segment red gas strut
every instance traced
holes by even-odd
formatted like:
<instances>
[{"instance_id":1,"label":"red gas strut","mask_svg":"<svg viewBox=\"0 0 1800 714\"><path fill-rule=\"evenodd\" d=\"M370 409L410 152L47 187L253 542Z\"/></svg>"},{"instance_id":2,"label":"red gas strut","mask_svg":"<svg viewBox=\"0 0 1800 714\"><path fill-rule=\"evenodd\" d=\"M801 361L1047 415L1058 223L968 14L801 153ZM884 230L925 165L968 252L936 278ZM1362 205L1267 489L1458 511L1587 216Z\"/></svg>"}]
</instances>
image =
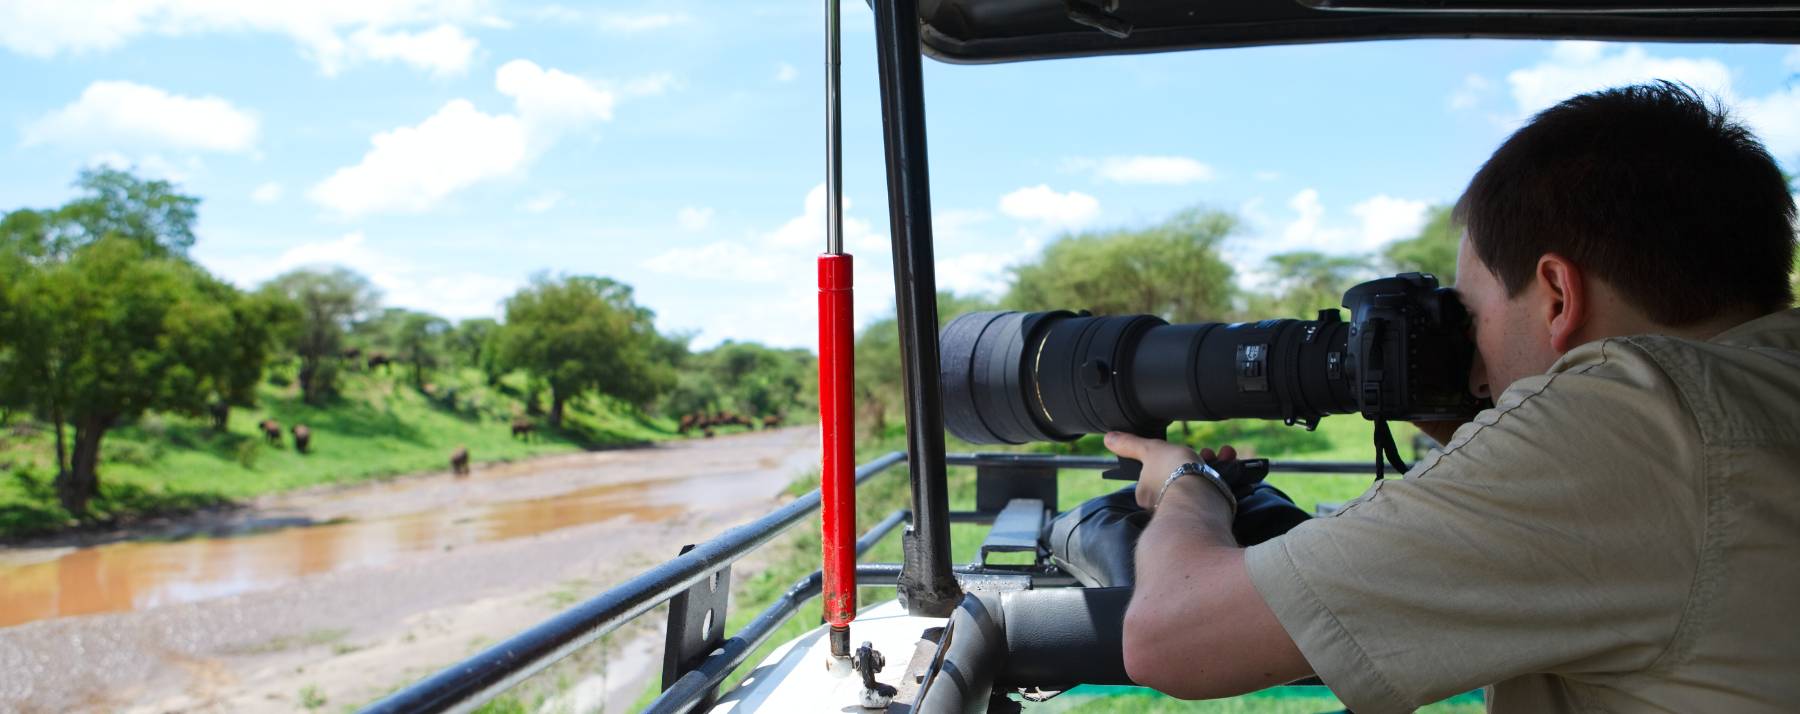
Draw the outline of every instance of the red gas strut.
<instances>
[{"instance_id":1,"label":"red gas strut","mask_svg":"<svg viewBox=\"0 0 1800 714\"><path fill-rule=\"evenodd\" d=\"M825 0L827 41L826 74L827 155L827 248L818 258L819 376L822 447L821 493L822 499L822 600L833 662L839 665L850 664L849 626L856 612L855 557L855 503L854 460L852 256L843 251L842 218L839 9L837 0ZM850 668L840 666L836 671L847 675Z\"/></svg>"}]
</instances>

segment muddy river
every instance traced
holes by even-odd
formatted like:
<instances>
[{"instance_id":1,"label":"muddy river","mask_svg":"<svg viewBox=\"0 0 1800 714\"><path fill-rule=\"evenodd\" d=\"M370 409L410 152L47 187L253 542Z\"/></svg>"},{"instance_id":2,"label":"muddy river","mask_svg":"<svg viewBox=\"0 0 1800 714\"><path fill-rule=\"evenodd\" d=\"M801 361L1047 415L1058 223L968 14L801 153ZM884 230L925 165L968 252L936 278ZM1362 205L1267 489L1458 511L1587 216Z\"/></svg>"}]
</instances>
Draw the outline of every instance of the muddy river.
<instances>
[{"instance_id":1,"label":"muddy river","mask_svg":"<svg viewBox=\"0 0 1800 714\"><path fill-rule=\"evenodd\" d=\"M613 519L652 520L675 515L695 491L715 500L730 490L700 488L683 481L635 481L586 488L551 497L361 521L294 523L276 519L246 523L230 535L193 537L170 541L129 542L0 558L0 628L46 618L148 608L278 587L304 577L354 568L396 564L423 552L444 551L479 543L532 536L570 526Z\"/></svg>"},{"instance_id":2,"label":"muddy river","mask_svg":"<svg viewBox=\"0 0 1800 714\"><path fill-rule=\"evenodd\" d=\"M202 515L139 539L82 547L0 547L0 711L291 711L326 701L333 710L357 706L464 657L674 555L682 544L703 539L774 507L784 487L817 464L817 431L798 428L612 452L573 454L511 464L478 466L468 479L428 474L384 483L271 496L237 510ZM657 623L646 623L642 632L616 644L598 701L628 703L653 675Z\"/></svg>"}]
</instances>

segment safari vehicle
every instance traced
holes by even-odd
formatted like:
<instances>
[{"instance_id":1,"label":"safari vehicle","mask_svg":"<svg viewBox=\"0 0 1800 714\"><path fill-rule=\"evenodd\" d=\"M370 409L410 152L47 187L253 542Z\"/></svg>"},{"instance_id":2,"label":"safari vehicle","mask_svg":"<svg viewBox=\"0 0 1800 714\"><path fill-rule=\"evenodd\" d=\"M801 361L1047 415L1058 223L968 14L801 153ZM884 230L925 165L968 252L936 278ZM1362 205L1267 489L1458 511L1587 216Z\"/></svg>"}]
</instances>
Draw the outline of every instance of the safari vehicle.
<instances>
[{"instance_id":1,"label":"safari vehicle","mask_svg":"<svg viewBox=\"0 0 1800 714\"><path fill-rule=\"evenodd\" d=\"M836 65L838 22L836 0L827 0L830 240L821 262L821 401L825 441L823 491L809 493L368 708L377 712L466 711L663 602L670 603L661 695L647 709L656 712L1006 711L1081 684L1126 685L1119 630L1130 587L1089 587L1050 541L1048 521L1058 509L1055 474L1060 469L1113 469L1113 459L1025 454L945 454L946 386L936 304L921 57L962 64L1293 43L1419 38L1565 38L1792 43L1800 36L1800 2L1610 0L871 0L875 17L897 312L904 368L907 449L849 468L848 257L841 255ZM824 507L825 562L737 633L723 632L731 564ZM855 486L903 464L910 480L912 508L891 513L856 536L852 519ZM824 594L826 625L775 649L734 691L716 689L788 620ZM951 563L949 526L953 521L991 524L976 563ZM977 469L977 509L950 512L945 475L950 465ZM904 563L855 564L853 559L904 523ZM1369 464L1274 463L1271 471L1368 473ZM857 611L854 587L893 586L898 598ZM1029 564L997 564L989 557L1002 552L1027 552Z\"/></svg>"}]
</instances>

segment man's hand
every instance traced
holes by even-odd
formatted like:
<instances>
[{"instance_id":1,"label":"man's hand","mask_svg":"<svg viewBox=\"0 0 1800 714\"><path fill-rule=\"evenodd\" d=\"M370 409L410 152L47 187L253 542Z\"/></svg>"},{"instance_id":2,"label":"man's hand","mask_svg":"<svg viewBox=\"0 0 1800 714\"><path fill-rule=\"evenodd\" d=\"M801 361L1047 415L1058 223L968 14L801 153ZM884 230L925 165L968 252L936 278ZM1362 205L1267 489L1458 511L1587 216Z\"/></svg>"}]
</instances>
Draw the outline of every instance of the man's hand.
<instances>
[{"instance_id":1,"label":"man's hand","mask_svg":"<svg viewBox=\"0 0 1800 714\"><path fill-rule=\"evenodd\" d=\"M1194 479L1178 479L1171 487L1139 540L1135 553L1137 579L1122 631L1126 671L1138 683L1181 698L1212 698L1234 695L1292 681L1312 670L1252 583L1220 493ZM1238 456L1232 447L1196 452L1182 445L1115 432L1106 435L1105 445L1120 457L1138 459L1144 465L1136 493L1139 504L1148 507L1176 468L1187 462L1229 462Z\"/></svg>"},{"instance_id":2,"label":"man's hand","mask_svg":"<svg viewBox=\"0 0 1800 714\"><path fill-rule=\"evenodd\" d=\"M1142 508L1150 509L1159 492L1172 472L1183 464L1234 460L1237 456L1235 449L1227 444L1216 453L1209 447L1196 452L1190 448L1163 440L1146 438L1120 432L1109 432L1105 437L1105 446L1119 457L1139 460L1143 465L1136 491L1137 502Z\"/></svg>"}]
</instances>

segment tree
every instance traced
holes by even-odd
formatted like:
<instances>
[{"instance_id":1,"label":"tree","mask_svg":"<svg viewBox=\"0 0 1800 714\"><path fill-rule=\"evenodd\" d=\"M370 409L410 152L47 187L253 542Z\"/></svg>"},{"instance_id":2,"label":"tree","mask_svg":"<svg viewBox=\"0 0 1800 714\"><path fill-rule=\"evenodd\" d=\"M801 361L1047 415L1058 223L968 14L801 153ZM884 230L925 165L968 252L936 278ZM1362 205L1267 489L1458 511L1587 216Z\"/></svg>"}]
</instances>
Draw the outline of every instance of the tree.
<instances>
[{"instance_id":1,"label":"tree","mask_svg":"<svg viewBox=\"0 0 1800 714\"><path fill-rule=\"evenodd\" d=\"M74 515L86 514L88 500L98 494L97 468L102 440L109 429L150 409L196 415L204 413L210 385L237 383L232 362L245 346L234 344L236 292L184 259L159 255L153 247L127 238L103 238L77 248L66 261L48 264L27 274L10 296L15 301L6 328L15 341L8 347L18 371L9 370L7 392L17 390L52 421L56 432L58 472L55 488L64 507ZM64 446L63 425L73 426L72 450Z\"/></svg>"},{"instance_id":2,"label":"tree","mask_svg":"<svg viewBox=\"0 0 1800 714\"><path fill-rule=\"evenodd\" d=\"M353 324L373 310L380 294L361 276L345 268L338 267L329 269L300 269L281 275L265 283L261 289L264 294L291 304L291 314L297 318L281 327L282 339L300 359L301 365L298 376L302 395L307 402L317 404L326 396L335 392L336 367L335 359L343 349L345 336Z\"/></svg>"},{"instance_id":3,"label":"tree","mask_svg":"<svg viewBox=\"0 0 1800 714\"><path fill-rule=\"evenodd\" d=\"M408 311L398 325L395 341L399 359L411 367L414 388L424 391L426 371L439 365L437 354L451 326L448 321L427 313Z\"/></svg>"},{"instance_id":4,"label":"tree","mask_svg":"<svg viewBox=\"0 0 1800 714\"><path fill-rule=\"evenodd\" d=\"M1274 275L1273 294L1253 296L1250 302L1250 313L1260 319L1282 317L1313 319L1319 310L1341 307L1343 293L1357 283L1370 277L1371 270L1366 258L1359 256L1334 256L1312 251L1301 251L1275 255L1267 259L1268 270Z\"/></svg>"},{"instance_id":5,"label":"tree","mask_svg":"<svg viewBox=\"0 0 1800 714\"><path fill-rule=\"evenodd\" d=\"M39 260L64 260L81 247L108 237L138 242L150 255L184 257L196 239L193 230L200 199L179 193L169 181L141 179L126 171L109 168L95 168L82 171L74 185L83 195L56 209L17 209L0 218L0 249Z\"/></svg>"},{"instance_id":6,"label":"tree","mask_svg":"<svg viewBox=\"0 0 1800 714\"><path fill-rule=\"evenodd\" d=\"M1228 315L1233 291L1232 268L1218 256L1219 244L1237 229L1238 221L1224 212L1191 209L1147 229L1080 233L1061 237L1047 247L1037 261L1013 268L1011 288L1004 302L1010 307L1027 310L1086 309L1099 314L1152 314L1174 322L1217 321Z\"/></svg>"},{"instance_id":7,"label":"tree","mask_svg":"<svg viewBox=\"0 0 1800 714\"><path fill-rule=\"evenodd\" d=\"M505 324L498 342L499 360L506 370L523 369L550 387L552 403L548 422L560 428L565 404L578 393L591 389L633 404L644 406L672 386L675 380L672 366L655 360L659 338L654 329L652 312L634 303L630 286L605 278L586 276L551 277L542 274L505 301Z\"/></svg>"},{"instance_id":8,"label":"tree","mask_svg":"<svg viewBox=\"0 0 1800 714\"><path fill-rule=\"evenodd\" d=\"M1382 251L1386 268L1394 272L1424 272L1434 274L1442 285L1449 286L1455 283L1456 262L1460 239L1460 231L1452 219L1452 209L1446 205L1432 208L1426 224L1416 237L1392 242Z\"/></svg>"},{"instance_id":9,"label":"tree","mask_svg":"<svg viewBox=\"0 0 1800 714\"><path fill-rule=\"evenodd\" d=\"M451 352L465 365L482 366L484 353L492 336L498 331L500 325L497 320L490 318L468 318L460 321L448 335L447 340Z\"/></svg>"},{"instance_id":10,"label":"tree","mask_svg":"<svg viewBox=\"0 0 1800 714\"><path fill-rule=\"evenodd\" d=\"M878 435L886 431L889 414L903 404L902 363L897 319L889 317L869 323L857 337L854 348L855 362L855 399L860 421L865 422ZM997 308L991 301L977 296L960 296L948 291L939 291L936 302L940 328L962 314Z\"/></svg>"}]
</instances>

